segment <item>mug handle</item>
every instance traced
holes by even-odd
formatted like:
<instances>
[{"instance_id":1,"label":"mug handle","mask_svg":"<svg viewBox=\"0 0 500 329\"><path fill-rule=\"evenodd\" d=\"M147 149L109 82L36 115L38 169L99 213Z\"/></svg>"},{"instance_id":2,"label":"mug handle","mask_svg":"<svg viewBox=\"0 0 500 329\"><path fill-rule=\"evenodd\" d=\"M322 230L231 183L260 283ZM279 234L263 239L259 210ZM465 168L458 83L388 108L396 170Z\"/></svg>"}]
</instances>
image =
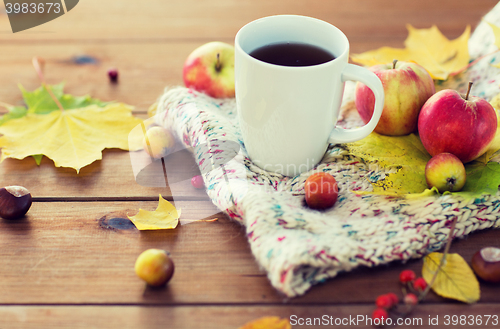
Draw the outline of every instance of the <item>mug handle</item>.
<instances>
[{"instance_id":1,"label":"mug handle","mask_svg":"<svg viewBox=\"0 0 500 329\"><path fill-rule=\"evenodd\" d=\"M341 79L343 84L347 80L359 81L365 84L373 91L375 98L375 105L373 114L369 122L362 127L350 129L344 129L336 126L331 133L329 139L329 143L336 144L356 141L364 138L370 134L375 128L381 116L384 104L384 91L383 86L379 78L371 71L363 67L352 64L348 64L343 71Z\"/></svg>"}]
</instances>

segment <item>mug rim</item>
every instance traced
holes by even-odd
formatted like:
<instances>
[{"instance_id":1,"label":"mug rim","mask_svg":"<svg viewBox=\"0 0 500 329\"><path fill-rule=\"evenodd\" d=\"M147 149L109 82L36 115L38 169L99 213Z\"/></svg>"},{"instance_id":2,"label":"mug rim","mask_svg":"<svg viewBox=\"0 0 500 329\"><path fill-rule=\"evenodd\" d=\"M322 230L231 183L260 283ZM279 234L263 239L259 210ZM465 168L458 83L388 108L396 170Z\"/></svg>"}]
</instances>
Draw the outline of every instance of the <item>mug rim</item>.
<instances>
[{"instance_id":1,"label":"mug rim","mask_svg":"<svg viewBox=\"0 0 500 329\"><path fill-rule=\"evenodd\" d=\"M259 18L248 23L239 29L235 37L235 46L236 50L242 53L247 59L260 64L276 68L284 69L301 70L321 67L330 65L335 62L348 55L350 46L347 36L337 27L330 23L323 20L308 16L302 15L296 15L283 14L279 15L272 15ZM342 53L338 55L333 54L335 58L326 62L319 64L304 66L289 66L273 64L257 59L241 48L240 41L243 31L250 26L266 20L276 19L277 18L288 18L308 20L324 25L331 29L335 30L341 37L345 44L345 49L343 49Z\"/></svg>"}]
</instances>

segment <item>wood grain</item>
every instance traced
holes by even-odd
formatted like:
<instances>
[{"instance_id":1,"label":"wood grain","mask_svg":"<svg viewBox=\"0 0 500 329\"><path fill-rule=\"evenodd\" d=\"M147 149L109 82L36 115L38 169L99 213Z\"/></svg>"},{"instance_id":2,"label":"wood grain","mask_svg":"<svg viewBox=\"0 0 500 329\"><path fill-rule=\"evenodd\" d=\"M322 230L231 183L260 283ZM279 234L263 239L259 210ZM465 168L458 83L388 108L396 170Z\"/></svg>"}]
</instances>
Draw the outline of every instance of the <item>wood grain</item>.
<instances>
[{"instance_id":1,"label":"wood grain","mask_svg":"<svg viewBox=\"0 0 500 329\"><path fill-rule=\"evenodd\" d=\"M182 211L182 224L174 230L140 232L124 220L113 219L136 214L139 209L154 210L158 202L115 202L111 203L89 202L38 202L33 205L26 219L18 221L0 221L0 292L0 304L58 304L63 303L82 304L128 304L133 303L146 304L207 303L218 300L229 302L261 298L263 294L274 293L262 272L257 267L249 251L244 232L237 224L228 222L210 203L201 201L175 203ZM175 277L165 289L149 289L135 274L133 268L136 259L140 253L149 248L161 248L170 252L176 266ZM191 222L207 218L220 218L215 222Z\"/></svg>"},{"instance_id":2,"label":"wood grain","mask_svg":"<svg viewBox=\"0 0 500 329\"><path fill-rule=\"evenodd\" d=\"M145 113L150 106L156 101L166 87L183 85L182 74L182 68L184 61L190 52L207 41L198 41L174 42L163 42L112 44L89 43L75 44L55 44L51 46L26 44L2 45L3 50L0 54L0 66L2 70L3 83L0 89L0 101L12 105L24 105L19 85L23 86L26 90L31 91L39 87L41 83L31 63L33 57L37 56L45 59L45 74L47 83L54 84L65 82L65 92L76 96L87 95L106 101L118 101L134 106L136 113ZM356 44L353 49L359 51L369 50L387 44L374 41L368 41ZM112 67L117 68L119 72L119 84L110 83L106 72ZM80 56L88 56L98 61L93 64L77 64L74 60ZM0 106L0 114L5 113L6 109ZM388 45L400 46L399 43L392 42Z\"/></svg>"},{"instance_id":3,"label":"wood grain","mask_svg":"<svg viewBox=\"0 0 500 329\"><path fill-rule=\"evenodd\" d=\"M351 1L335 0L328 1L318 0L227 0L211 1L193 0L173 1L151 0L142 4L129 0L117 2L109 1L87 0L81 2L69 13L38 28L12 34L6 14L0 15L0 40L18 42L35 42L42 43L46 40L52 41L85 42L91 40L119 42L133 40L139 43L146 39L159 40L201 40L214 39L232 40L239 28L248 22L264 16L279 14L298 14L310 16L325 20L339 27L351 38L374 38L403 40L406 34L405 27L408 23L420 28L429 27L434 24L451 37L456 37L468 24L475 25L480 17L490 10L498 2L494 0L457 1L451 0L429 0L411 1L385 0L355 0Z\"/></svg>"},{"instance_id":4,"label":"wood grain","mask_svg":"<svg viewBox=\"0 0 500 329\"><path fill-rule=\"evenodd\" d=\"M138 177L134 176L129 153L116 150L106 150L102 160L83 169L78 176L73 169L54 168L53 162L45 158L39 168L32 159L6 160L0 164L0 185L24 185L32 191L35 201L27 217L18 221L0 220L0 328L237 328L248 321L267 315L310 317L328 316L345 317L371 314L376 296L389 292L402 293L397 277L402 269L411 269L420 274L422 259L403 263L397 262L373 268L358 268L312 288L305 296L289 300L272 288L264 272L255 261L243 227L227 218L214 207L203 192L192 188L188 180L199 171L190 154L182 151L167 160L169 186L153 186L152 182L161 182L159 163L145 169ZM166 87L182 84L182 66L187 55L196 47L209 41L220 40L232 43L237 30L252 19L274 14L301 14L323 19L341 28L351 41L351 52L356 53L384 46L402 47L407 34L406 23L425 29L435 24L449 38L457 38L467 25L476 26L482 16L497 4L497 0L430 0L410 1L388 0L191 0L109 1L88 0L80 2L72 11L60 18L33 29L14 34L0 3L0 101L16 105L23 104L18 84L29 90L37 88L40 82L31 64L32 56L45 58L45 75L48 83L66 82L66 92L76 95L88 94L106 101L116 100L135 106L135 114L143 115ZM411 316L425 320L419 328L442 327L445 315L498 315L500 300L500 286L481 282L481 301L475 305L464 305L430 294ZM148 248L162 248L170 252L177 268L172 280L164 289L151 289L135 276L133 266L138 255ZM182 224L173 231L138 232L125 218L141 209L155 210L159 193L182 208ZM474 233L453 243L451 252L459 253L469 262L474 252L485 246L498 246L498 229ZM119 84L110 84L106 73L109 67L119 68ZM85 55L95 60L94 64L77 64L74 59ZM425 321L437 316L441 326L429 326ZM462 326L469 328L491 328L483 324ZM294 326L294 328L320 328L320 326ZM219 218L214 223L201 220ZM373 328L360 323L359 328Z\"/></svg>"},{"instance_id":5,"label":"wood grain","mask_svg":"<svg viewBox=\"0 0 500 329\"><path fill-rule=\"evenodd\" d=\"M335 1L307 0L296 1L268 0L250 1L226 0L214 5L208 1L149 1L141 7L130 1L120 1L118 5L111 1L85 0L68 14L34 29L12 34L6 14L0 14L0 39L2 46L0 61L3 82L0 91L0 101L15 105L22 105L22 98L17 86L21 84L30 91L41 85L31 63L33 56L40 56L46 60L45 74L48 83L66 82L66 92L76 95L88 94L106 101L116 100L135 106L138 111L145 112L167 86L182 85L182 64L191 51L208 41L221 40L232 43L237 30L248 22L259 17L281 13L301 14L320 18L340 27L351 40L351 53L357 53L384 46L402 47L407 34L406 23L421 28L437 25L448 38L458 37L467 25L476 26L480 17L497 3L492 0L465 1L459 5L453 0L440 1L422 0L417 2L360 0L352 1ZM119 84L109 84L106 72L111 67L118 68L120 75ZM75 58L86 55L96 60L94 64L76 65Z\"/></svg>"},{"instance_id":6,"label":"wood grain","mask_svg":"<svg viewBox=\"0 0 500 329\"><path fill-rule=\"evenodd\" d=\"M39 87L41 83L32 65L32 58L38 56L45 60L45 76L47 83L54 84L65 82L65 92L78 96L87 94L104 101L118 101L134 106L139 111L145 112L157 99L167 86L174 86L183 84L182 77L182 67L185 59L191 51L204 42L189 42L185 43L154 43L138 44L134 43L118 44L83 43L79 44L56 44L48 46L41 44L20 44L2 45L3 50L0 54L0 66L2 70L3 83L0 92L0 101L14 105L23 105L22 96L18 84L30 91ZM119 74L119 83L115 84L110 83L106 72L112 67L118 68ZM91 64L78 64L74 60L80 56L89 56L97 62Z\"/></svg>"},{"instance_id":7,"label":"wood grain","mask_svg":"<svg viewBox=\"0 0 500 329\"><path fill-rule=\"evenodd\" d=\"M139 208L154 211L158 202L35 202L26 219L18 221L0 220L0 304L118 304L122 305L139 304L164 305L205 304L279 304L283 302L293 304L336 304L372 303L378 295L392 291L401 295L398 279L400 270L409 268L419 273L423 262L419 260L403 264L399 262L375 268L360 268L350 273L343 273L336 278L313 288L304 296L289 300L272 288L264 272L259 268L251 254L243 226L229 220L210 203L201 201L177 201L176 206L182 209L182 225L174 230L152 231L138 231L125 220L116 219L136 214ZM170 252L176 266L175 276L165 289L149 289L135 276L133 265L139 254L149 248L161 248ZM474 234L453 244L452 251L460 253L466 260L470 260L473 252L483 246L497 244L499 231L491 230ZM481 302L500 302L500 286L482 283L483 291ZM430 294L425 302L446 302L442 298ZM214 222L198 221L205 218L219 218Z\"/></svg>"},{"instance_id":8,"label":"wood grain","mask_svg":"<svg viewBox=\"0 0 500 329\"><path fill-rule=\"evenodd\" d=\"M276 316L290 321L295 329L346 328L351 327L363 329L371 329L375 328L368 319L373 311L373 305L304 306L288 306L284 305L260 306L223 305L219 306L182 306L176 307L96 306L0 306L0 326L14 329L65 328L86 329L90 328L155 329L177 329L192 328L215 329L232 329L239 328L246 323L267 316ZM486 315L498 315L498 306L494 304L483 304L479 305L445 305L439 308L434 305L420 305L404 320L408 325L393 326L397 328L414 328L431 329L448 327L459 328L498 328L498 322L492 317L486 325ZM452 326L453 316L457 317L458 325ZM460 326L461 317L466 324ZM481 317L481 325L473 325L479 322ZM392 322L397 324L397 317ZM447 327L444 323L451 323Z\"/></svg>"},{"instance_id":9,"label":"wood grain","mask_svg":"<svg viewBox=\"0 0 500 329\"><path fill-rule=\"evenodd\" d=\"M33 158L29 157L22 160L12 159L6 159L0 165L0 181L3 186L14 185L20 185L28 188L34 197L47 199L54 198L96 200L104 198L116 200L122 198L128 198L156 200L159 194L166 198L172 199L189 197L209 200L204 191L193 188L190 181L193 176L200 173L191 153L186 150L177 152L165 158L168 187L165 182L162 162L158 160L142 169L136 177L134 173L129 152L118 150L104 150L103 158L82 169L78 175L74 169L68 168L56 168L52 160L44 157L40 166L37 166Z\"/></svg>"}]
</instances>

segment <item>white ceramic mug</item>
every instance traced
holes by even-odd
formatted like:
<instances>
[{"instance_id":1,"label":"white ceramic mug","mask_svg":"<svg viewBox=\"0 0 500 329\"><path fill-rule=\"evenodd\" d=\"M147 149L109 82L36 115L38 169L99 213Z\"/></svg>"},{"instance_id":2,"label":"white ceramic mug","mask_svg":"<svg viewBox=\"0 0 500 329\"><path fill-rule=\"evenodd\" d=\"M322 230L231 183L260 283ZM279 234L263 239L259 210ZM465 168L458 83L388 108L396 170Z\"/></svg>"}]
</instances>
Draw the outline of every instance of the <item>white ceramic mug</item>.
<instances>
[{"instance_id":1,"label":"white ceramic mug","mask_svg":"<svg viewBox=\"0 0 500 329\"><path fill-rule=\"evenodd\" d=\"M235 82L238 117L246 150L249 156L255 164L266 170L292 176L311 169L320 162L325 153L329 143L340 143L356 141L365 137L371 133L380 119L384 102L383 86L377 76L367 69L348 63L349 53L349 43L347 37L336 27L326 22L309 17L292 15L276 15L262 18L251 22L240 29L235 37ZM256 59L249 55L253 50L266 45L285 42L304 43L322 48L335 56L333 60L317 65L296 67L270 64ZM370 121L362 127L351 129L343 129L336 126L346 80L360 81L372 89L376 99L374 113Z\"/></svg>"}]
</instances>

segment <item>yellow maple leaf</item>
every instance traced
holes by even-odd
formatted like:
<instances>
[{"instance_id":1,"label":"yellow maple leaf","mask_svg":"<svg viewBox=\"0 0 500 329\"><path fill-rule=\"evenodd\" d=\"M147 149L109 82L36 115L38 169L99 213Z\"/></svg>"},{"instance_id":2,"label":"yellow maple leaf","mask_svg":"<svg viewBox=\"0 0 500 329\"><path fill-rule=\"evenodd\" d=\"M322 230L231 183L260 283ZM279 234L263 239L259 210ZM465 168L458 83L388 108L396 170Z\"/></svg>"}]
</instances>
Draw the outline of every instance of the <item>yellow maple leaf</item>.
<instances>
[{"instance_id":1,"label":"yellow maple leaf","mask_svg":"<svg viewBox=\"0 0 500 329\"><path fill-rule=\"evenodd\" d=\"M389 47L384 47L359 54L354 54L350 57L354 62L368 66L390 63L395 59L402 61L413 61L424 67L430 74L434 80L446 80L451 73L458 71L468 65L469 61L468 42L470 35L470 26L467 26L462 35L456 39L452 40L447 39L439 30L436 26L426 29L417 29L407 24L409 34L404 43L406 47L402 49Z\"/></svg>"},{"instance_id":2,"label":"yellow maple leaf","mask_svg":"<svg viewBox=\"0 0 500 329\"><path fill-rule=\"evenodd\" d=\"M139 230L149 230L170 229L174 229L178 224L181 213L180 209L178 210L171 203L164 199L160 195L157 209L154 211L147 211L139 208L139 212L134 216L127 216Z\"/></svg>"},{"instance_id":3,"label":"yellow maple leaf","mask_svg":"<svg viewBox=\"0 0 500 329\"><path fill-rule=\"evenodd\" d=\"M431 157L424 148L419 138L414 134L403 136L386 136L375 133L371 133L370 135L359 141L345 144L350 154L357 156L369 162L376 162L381 166L387 168L393 168L395 172L388 174L385 179L372 183L374 190L373 192L365 192L368 194L378 194L392 196L400 196L415 193L419 196L435 193L428 189L424 174L426 164ZM356 191L357 194L365 194L365 193Z\"/></svg>"},{"instance_id":4,"label":"yellow maple leaf","mask_svg":"<svg viewBox=\"0 0 500 329\"><path fill-rule=\"evenodd\" d=\"M58 110L45 114L29 113L23 117L5 122L0 128L0 147L2 151L0 162L8 158L21 159L33 155L42 154L53 160L56 167L67 167L74 168L78 173L80 169L102 158L102 151L106 148L116 148L133 151L140 149L140 143L129 144L129 132L142 121L132 116L130 107L120 103L112 103L103 107L93 105L80 109L74 109L62 111Z\"/></svg>"},{"instance_id":5,"label":"yellow maple leaf","mask_svg":"<svg viewBox=\"0 0 500 329\"><path fill-rule=\"evenodd\" d=\"M480 289L478 280L472 270L464 259L458 254L447 254L445 262L442 267L438 270L443 254L438 252L434 252L429 254L424 258L424 262L422 270L422 275L426 282L430 283L436 271L439 271L431 288L437 294L443 297L457 300L468 303L472 303L477 302L480 298Z\"/></svg>"},{"instance_id":6,"label":"yellow maple leaf","mask_svg":"<svg viewBox=\"0 0 500 329\"><path fill-rule=\"evenodd\" d=\"M240 327L239 329L290 329L292 328L288 320L284 319L277 316L269 316L267 317L263 317L256 320L250 322Z\"/></svg>"}]
</instances>

